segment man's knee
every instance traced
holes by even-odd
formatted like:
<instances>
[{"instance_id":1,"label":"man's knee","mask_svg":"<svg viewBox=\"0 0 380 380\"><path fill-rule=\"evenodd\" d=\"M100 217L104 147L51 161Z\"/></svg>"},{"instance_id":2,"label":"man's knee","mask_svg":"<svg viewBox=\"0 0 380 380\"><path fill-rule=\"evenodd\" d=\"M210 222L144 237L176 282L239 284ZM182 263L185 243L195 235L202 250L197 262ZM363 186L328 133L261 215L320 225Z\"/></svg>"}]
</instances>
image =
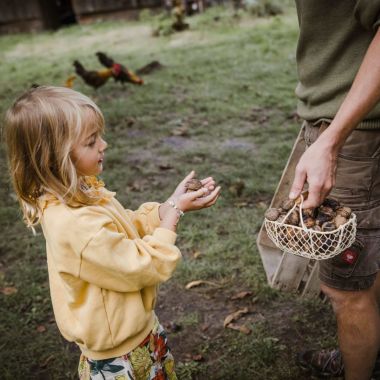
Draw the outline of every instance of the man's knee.
<instances>
[{"instance_id":1,"label":"man's knee","mask_svg":"<svg viewBox=\"0 0 380 380\"><path fill-rule=\"evenodd\" d=\"M335 314L342 312L363 312L369 308L376 306L376 298L372 289L363 290L357 291L349 291L332 288L322 283L321 288L322 292L328 297L333 307Z\"/></svg>"}]
</instances>

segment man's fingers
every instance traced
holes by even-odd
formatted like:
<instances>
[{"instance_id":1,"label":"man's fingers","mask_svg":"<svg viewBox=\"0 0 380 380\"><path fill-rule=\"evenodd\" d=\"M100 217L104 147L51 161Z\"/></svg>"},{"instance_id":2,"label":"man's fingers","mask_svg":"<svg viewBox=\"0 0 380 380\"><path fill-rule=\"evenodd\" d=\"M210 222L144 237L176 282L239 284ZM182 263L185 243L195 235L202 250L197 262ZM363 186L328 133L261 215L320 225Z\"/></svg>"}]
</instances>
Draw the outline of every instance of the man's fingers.
<instances>
[{"instance_id":1,"label":"man's fingers","mask_svg":"<svg viewBox=\"0 0 380 380\"><path fill-rule=\"evenodd\" d=\"M324 197L320 189L314 187L310 185L309 190L308 196L307 200L303 203L303 208L306 209L311 208L315 208L319 206L321 204Z\"/></svg>"},{"instance_id":2,"label":"man's fingers","mask_svg":"<svg viewBox=\"0 0 380 380\"><path fill-rule=\"evenodd\" d=\"M297 198L302 191L305 183L306 181L306 174L307 173L302 170L298 169L296 169L295 176L289 195L289 199L293 199Z\"/></svg>"}]
</instances>

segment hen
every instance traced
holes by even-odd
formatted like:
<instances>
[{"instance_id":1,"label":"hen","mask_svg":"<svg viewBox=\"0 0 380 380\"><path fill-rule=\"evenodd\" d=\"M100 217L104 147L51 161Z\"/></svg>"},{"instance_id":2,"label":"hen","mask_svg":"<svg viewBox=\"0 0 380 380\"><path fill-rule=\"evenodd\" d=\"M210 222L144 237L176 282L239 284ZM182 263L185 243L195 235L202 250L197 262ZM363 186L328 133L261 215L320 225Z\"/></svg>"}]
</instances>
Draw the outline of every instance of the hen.
<instances>
[{"instance_id":1,"label":"hen","mask_svg":"<svg viewBox=\"0 0 380 380\"><path fill-rule=\"evenodd\" d=\"M111 76L113 76L113 70L111 69L93 70L89 71L85 69L83 65L76 59L73 63L76 72L84 81L87 84L95 89L99 88L106 83Z\"/></svg>"},{"instance_id":2,"label":"hen","mask_svg":"<svg viewBox=\"0 0 380 380\"><path fill-rule=\"evenodd\" d=\"M119 81L123 84L127 82L140 85L144 83L143 79L138 76L126 67L120 63L116 63L113 59L102 52L97 52L96 54L100 63L107 68L112 70L112 74L115 81Z\"/></svg>"}]
</instances>

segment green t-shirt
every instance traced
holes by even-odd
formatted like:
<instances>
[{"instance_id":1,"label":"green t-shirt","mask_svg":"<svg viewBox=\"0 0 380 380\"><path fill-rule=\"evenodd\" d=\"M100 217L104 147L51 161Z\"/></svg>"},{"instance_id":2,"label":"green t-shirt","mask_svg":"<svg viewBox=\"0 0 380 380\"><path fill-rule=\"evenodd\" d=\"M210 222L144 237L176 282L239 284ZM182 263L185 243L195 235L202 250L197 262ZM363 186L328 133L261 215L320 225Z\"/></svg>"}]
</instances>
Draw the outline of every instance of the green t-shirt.
<instances>
[{"instance_id":1,"label":"green t-shirt","mask_svg":"<svg viewBox=\"0 0 380 380\"><path fill-rule=\"evenodd\" d=\"M366 52L380 24L380 0L296 0L300 32L297 50L297 65L299 80L296 90L296 94L298 98L298 113L304 120L315 121L322 119L332 119L335 115L351 86ZM380 104L378 103L357 128L380 128Z\"/></svg>"}]
</instances>

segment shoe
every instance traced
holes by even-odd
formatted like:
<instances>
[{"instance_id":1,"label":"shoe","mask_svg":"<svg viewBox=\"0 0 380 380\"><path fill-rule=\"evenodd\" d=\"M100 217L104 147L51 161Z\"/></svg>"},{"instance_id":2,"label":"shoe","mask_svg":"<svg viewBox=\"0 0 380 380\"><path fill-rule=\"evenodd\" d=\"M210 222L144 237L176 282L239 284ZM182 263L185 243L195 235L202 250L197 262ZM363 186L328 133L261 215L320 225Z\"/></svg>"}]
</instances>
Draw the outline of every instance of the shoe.
<instances>
[{"instance_id":1,"label":"shoe","mask_svg":"<svg viewBox=\"0 0 380 380\"><path fill-rule=\"evenodd\" d=\"M312 373L312 375L320 378L333 377L344 377L344 366L341 353L339 349L334 349L332 350L319 350L321 351L313 350L305 351L297 355L297 363L302 369ZM380 380L380 352L378 353L373 372L371 376L371 380Z\"/></svg>"},{"instance_id":2,"label":"shoe","mask_svg":"<svg viewBox=\"0 0 380 380\"><path fill-rule=\"evenodd\" d=\"M341 353L339 349L329 350L323 350L319 351L313 350L305 351L297 355L297 363L302 369L312 373L313 375L321 378L330 377L340 377L344 376L344 368L343 361Z\"/></svg>"}]
</instances>

